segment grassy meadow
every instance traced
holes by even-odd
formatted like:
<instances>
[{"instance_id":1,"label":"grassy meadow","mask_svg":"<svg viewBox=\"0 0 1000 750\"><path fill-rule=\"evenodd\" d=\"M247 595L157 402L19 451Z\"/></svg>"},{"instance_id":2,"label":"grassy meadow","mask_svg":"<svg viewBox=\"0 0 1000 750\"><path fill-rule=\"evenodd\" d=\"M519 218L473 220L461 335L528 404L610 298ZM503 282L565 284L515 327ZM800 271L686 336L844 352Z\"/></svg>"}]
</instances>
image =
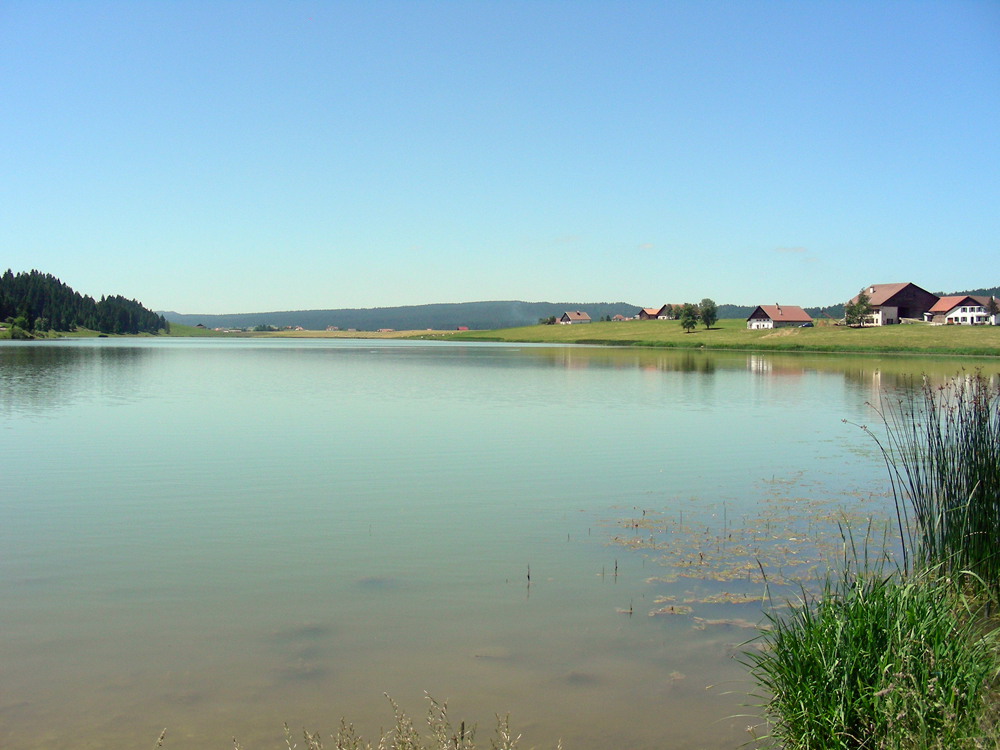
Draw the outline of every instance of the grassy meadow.
<instances>
[{"instance_id":1,"label":"grassy meadow","mask_svg":"<svg viewBox=\"0 0 1000 750\"><path fill-rule=\"evenodd\" d=\"M857 329L823 324L813 328L784 328L773 330L747 330L745 320L720 320L709 330L701 326L687 334L678 321L595 322L583 325L539 325L508 329L441 334L424 334L420 337L445 337L454 340L542 343L569 343L603 345L780 351L851 352L903 352L992 356L1000 356L1000 326L934 326L918 324Z\"/></svg>"},{"instance_id":2,"label":"grassy meadow","mask_svg":"<svg viewBox=\"0 0 1000 750\"><path fill-rule=\"evenodd\" d=\"M745 320L720 320L710 330L700 326L690 333L685 332L678 321L596 322L584 325L535 325L515 328L474 331L403 330L380 333L373 331L318 331L224 332L171 323L170 337L351 338L374 339L411 339L601 345L661 348L796 352L912 353L936 355L1000 356L1000 326L934 326L919 324L857 329L823 324L813 328L783 328L775 330L746 330ZM44 338L75 337L97 337L99 332L82 329L72 332L49 332ZM0 339L11 337L9 328L0 332Z\"/></svg>"},{"instance_id":3,"label":"grassy meadow","mask_svg":"<svg viewBox=\"0 0 1000 750\"><path fill-rule=\"evenodd\" d=\"M368 331L331 331L305 330L301 331L287 330L283 330L275 332L267 332L255 333L251 335L275 338L337 338L390 339L424 338L445 335L447 331L417 330L391 331L386 332Z\"/></svg>"}]
</instances>

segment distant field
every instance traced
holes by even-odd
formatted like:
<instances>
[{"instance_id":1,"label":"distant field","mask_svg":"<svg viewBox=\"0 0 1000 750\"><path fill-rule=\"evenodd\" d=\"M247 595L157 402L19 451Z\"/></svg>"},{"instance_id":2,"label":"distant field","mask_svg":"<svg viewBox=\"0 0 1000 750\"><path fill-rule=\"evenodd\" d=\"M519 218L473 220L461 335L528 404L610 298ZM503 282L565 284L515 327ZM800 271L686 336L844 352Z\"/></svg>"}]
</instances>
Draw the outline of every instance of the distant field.
<instances>
[{"instance_id":1,"label":"distant field","mask_svg":"<svg viewBox=\"0 0 1000 750\"><path fill-rule=\"evenodd\" d=\"M421 336L435 336L447 333L446 331L418 330L395 331L384 333L373 331L352 331L286 330L262 332L218 331L177 324L171 324L171 331L170 336L178 337L199 336L207 336L233 338L336 338L391 339L414 338Z\"/></svg>"},{"instance_id":2,"label":"distant field","mask_svg":"<svg viewBox=\"0 0 1000 750\"><path fill-rule=\"evenodd\" d=\"M228 335L221 332L218 332L211 329L198 328L195 326L189 326L175 323L171 323L169 336L174 337L210 337Z\"/></svg>"},{"instance_id":3,"label":"distant field","mask_svg":"<svg viewBox=\"0 0 1000 750\"><path fill-rule=\"evenodd\" d=\"M677 321L598 322L580 325L535 325L517 328L467 332L412 330L381 333L370 331L314 331L240 332L228 333L171 323L170 337L217 337L410 339L544 343L560 343L675 348L692 348L805 352L911 353L1000 357L1000 326L933 326L916 324L856 329L827 325L804 329L798 328L749 331L741 320L721 320L710 330L700 326L692 333L685 333ZM53 337L94 337L98 332L81 329L73 333L49 334ZM0 331L0 338L9 338L9 331Z\"/></svg>"},{"instance_id":4,"label":"distant field","mask_svg":"<svg viewBox=\"0 0 1000 750\"><path fill-rule=\"evenodd\" d=\"M542 325L487 331L452 332L432 337L452 340L557 343L661 347L789 351L864 352L900 352L1000 356L1000 326L934 326L917 324L857 329L833 326L749 331L744 320L721 320L709 331L702 326L686 334L678 321L597 322L579 325Z\"/></svg>"},{"instance_id":5,"label":"distant field","mask_svg":"<svg viewBox=\"0 0 1000 750\"><path fill-rule=\"evenodd\" d=\"M251 334L255 336L282 338L353 338L376 339L408 339L424 337L434 337L444 335L447 331L419 330L397 331L382 333L371 331L298 331L282 330L284 331Z\"/></svg>"}]
</instances>

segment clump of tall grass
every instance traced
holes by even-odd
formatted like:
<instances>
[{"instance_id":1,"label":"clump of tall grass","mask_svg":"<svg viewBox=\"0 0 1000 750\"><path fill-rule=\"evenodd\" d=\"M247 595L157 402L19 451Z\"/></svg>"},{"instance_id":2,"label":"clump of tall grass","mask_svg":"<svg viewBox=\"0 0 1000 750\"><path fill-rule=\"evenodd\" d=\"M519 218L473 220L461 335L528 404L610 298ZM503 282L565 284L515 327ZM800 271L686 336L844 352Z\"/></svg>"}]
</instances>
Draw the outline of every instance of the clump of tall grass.
<instances>
[{"instance_id":1,"label":"clump of tall grass","mask_svg":"<svg viewBox=\"0 0 1000 750\"><path fill-rule=\"evenodd\" d=\"M926 382L894 399L884 397L875 409L886 431L881 438L865 428L876 441L886 461L900 525L909 560L917 569L937 568L954 577L965 570L973 573L996 593L1000 590L1000 384L979 372L952 379L947 385L935 388Z\"/></svg>"},{"instance_id":2,"label":"clump of tall grass","mask_svg":"<svg viewBox=\"0 0 1000 750\"><path fill-rule=\"evenodd\" d=\"M1000 667L996 633L982 635L979 614L956 586L930 571L904 577L898 571L887 575L881 566L866 569L862 564L827 578L819 595L807 597L785 614L768 613L770 631L763 636L763 649L743 654L753 678L764 691L759 696L771 723L766 736L756 738L790 750L814 750L862 748L980 748L984 737L994 736L991 695Z\"/></svg>"}]
</instances>

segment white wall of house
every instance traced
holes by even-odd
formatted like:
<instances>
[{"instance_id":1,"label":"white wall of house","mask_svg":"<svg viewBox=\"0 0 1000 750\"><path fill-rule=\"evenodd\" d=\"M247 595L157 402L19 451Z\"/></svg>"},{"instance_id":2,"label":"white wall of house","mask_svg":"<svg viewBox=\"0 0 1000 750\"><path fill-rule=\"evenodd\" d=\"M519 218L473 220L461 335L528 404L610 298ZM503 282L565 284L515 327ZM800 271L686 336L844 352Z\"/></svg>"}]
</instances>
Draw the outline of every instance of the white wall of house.
<instances>
[{"instance_id":1,"label":"white wall of house","mask_svg":"<svg viewBox=\"0 0 1000 750\"><path fill-rule=\"evenodd\" d=\"M898 307L879 307L872 315L872 324L878 326L899 324Z\"/></svg>"},{"instance_id":2,"label":"white wall of house","mask_svg":"<svg viewBox=\"0 0 1000 750\"><path fill-rule=\"evenodd\" d=\"M754 318L747 321L747 330L771 329L774 328L774 321L768 318Z\"/></svg>"},{"instance_id":3,"label":"white wall of house","mask_svg":"<svg viewBox=\"0 0 1000 750\"><path fill-rule=\"evenodd\" d=\"M973 305L967 305L954 308L946 314L946 323L954 325L979 325L990 324L996 325L995 320L991 323L991 317L983 306Z\"/></svg>"}]
</instances>

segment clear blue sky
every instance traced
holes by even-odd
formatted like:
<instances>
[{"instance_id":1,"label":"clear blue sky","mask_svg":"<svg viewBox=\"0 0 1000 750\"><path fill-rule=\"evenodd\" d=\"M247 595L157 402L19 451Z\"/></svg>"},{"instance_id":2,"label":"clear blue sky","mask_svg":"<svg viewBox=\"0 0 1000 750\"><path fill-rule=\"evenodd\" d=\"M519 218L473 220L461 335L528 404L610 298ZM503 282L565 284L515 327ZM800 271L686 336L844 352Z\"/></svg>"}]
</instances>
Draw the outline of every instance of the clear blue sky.
<instances>
[{"instance_id":1,"label":"clear blue sky","mask_svg":"<svg viewBox=\"0 0 1000 750\"><path fill-rule=\"evenodd\" d=\"M1000 285L1000 2L316 3L0 2L0 265L19 271L37 267L92 295L122 293L156 309L207 313L513 299L560 301L626 301L648 306L711 297L720 303L830 304L851 297L863 284L909 280L934 291Z\"/></svg>"}]
</instances>

